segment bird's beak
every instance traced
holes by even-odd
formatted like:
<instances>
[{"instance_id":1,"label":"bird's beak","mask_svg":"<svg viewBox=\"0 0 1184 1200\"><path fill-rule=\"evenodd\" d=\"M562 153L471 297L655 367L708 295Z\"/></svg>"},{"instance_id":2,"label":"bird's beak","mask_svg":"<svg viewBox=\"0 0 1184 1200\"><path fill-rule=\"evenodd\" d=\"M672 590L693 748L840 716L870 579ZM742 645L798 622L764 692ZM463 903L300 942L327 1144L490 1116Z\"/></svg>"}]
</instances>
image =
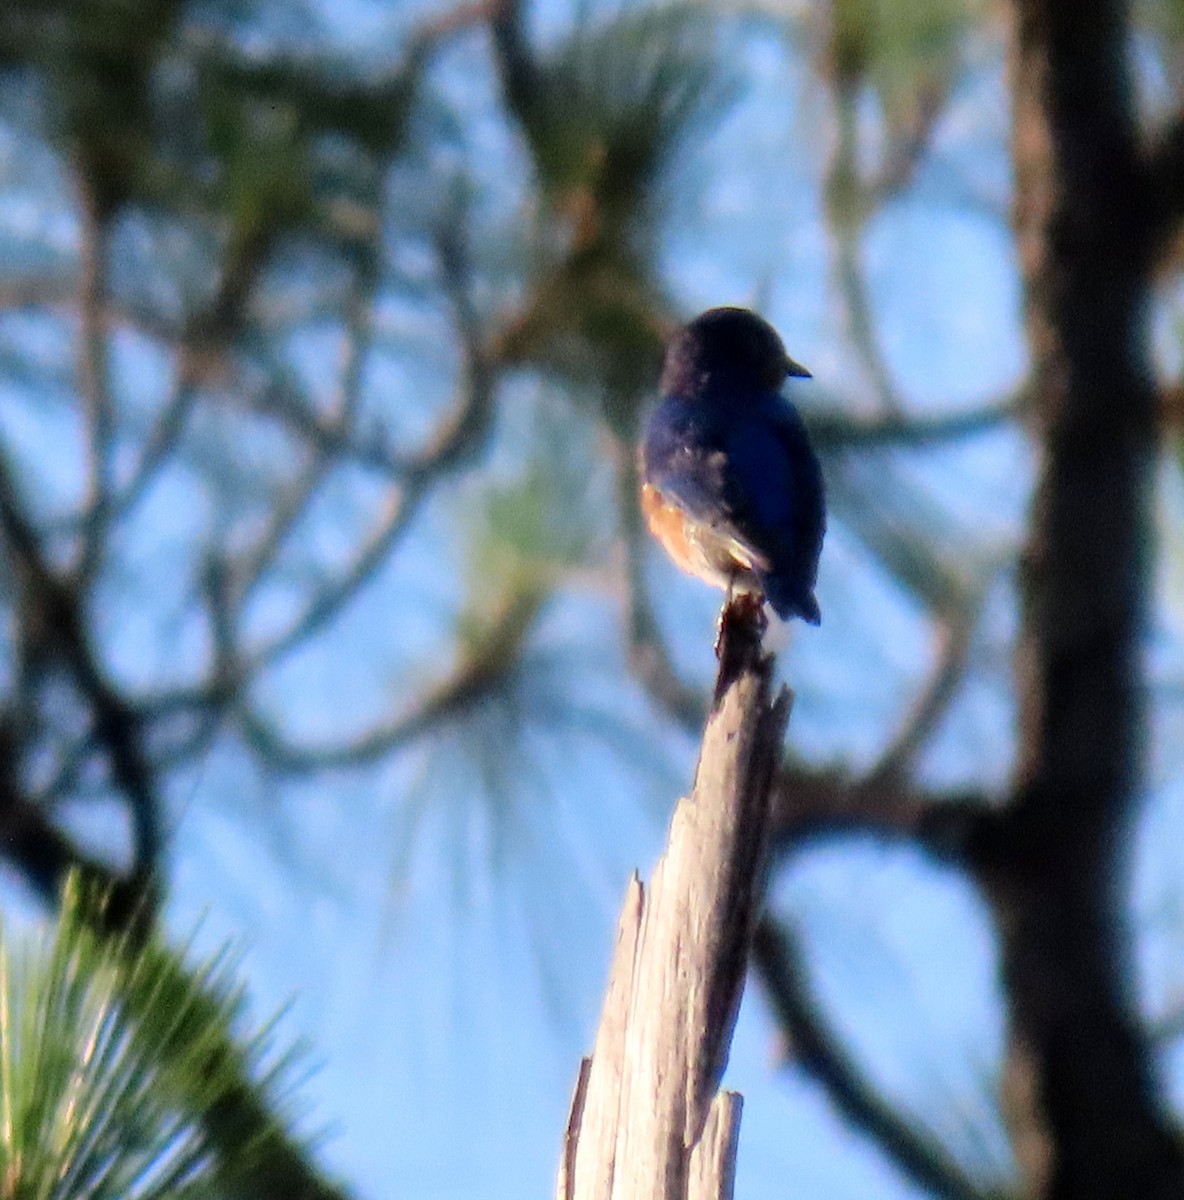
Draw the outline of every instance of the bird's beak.
<instances>
[{"instance_id":1,"label":"bird's beak","mask_svg":"<svg viewBox=\"0 0 1184 1200\"><path fill-rule=\"evenodd\" d=\"M786 359L786 375L789 377L808 378L812 378L812 373L806 368L791 358L787 354Z\"/></svg>"}]
</instances>

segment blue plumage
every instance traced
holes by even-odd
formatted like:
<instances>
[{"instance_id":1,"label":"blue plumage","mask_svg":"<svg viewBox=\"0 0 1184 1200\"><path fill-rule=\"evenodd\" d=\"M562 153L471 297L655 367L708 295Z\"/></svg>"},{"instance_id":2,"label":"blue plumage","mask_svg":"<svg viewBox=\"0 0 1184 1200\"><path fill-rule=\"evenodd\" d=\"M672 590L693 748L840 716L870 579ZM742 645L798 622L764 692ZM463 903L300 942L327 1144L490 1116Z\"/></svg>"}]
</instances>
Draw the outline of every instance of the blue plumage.
<instances>
[{"instance_id":1,"label":"blue plumage","mask_svg":"<svg viewBox=\"0 0 1184 1200\"><path fill-rule=\"evenodd\" d=\"M681 568L717 586L760 591L780 617L798 616L815 625L821 618L813 590L826 522L822 474L799 413L779 392L785 376L809 374L788 356L775 330L754 314L740 308L710 309L677 334L669 347L660 385L663 397L649 419L642 446L643 507L651 529Z\"/></svg>"}]
</instances>

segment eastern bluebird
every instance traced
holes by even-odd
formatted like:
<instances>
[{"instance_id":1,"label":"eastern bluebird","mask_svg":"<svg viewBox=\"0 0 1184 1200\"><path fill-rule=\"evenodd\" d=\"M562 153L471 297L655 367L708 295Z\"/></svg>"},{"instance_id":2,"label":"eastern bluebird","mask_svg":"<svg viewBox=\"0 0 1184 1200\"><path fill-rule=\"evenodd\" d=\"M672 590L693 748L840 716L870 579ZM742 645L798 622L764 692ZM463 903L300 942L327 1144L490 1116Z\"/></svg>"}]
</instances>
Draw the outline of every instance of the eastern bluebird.
<instances>
[{"instance_id":1,"label":"eastern bluebird","mask_svg":"<svg viewBox=\"0 0 1184 1200\"><path fill-rule=\"evenodd\" d=\"M668 347L660 382L661 400L649 419L641 449L642 507L649 528L680 568L717 587L760 593L782 619L797 616L816 626L821 617L814 590L825 525L824 491L821 470L799 413L779 392L786 376L809 377L809 372L789 357L777 332L756 314L741 308L715 308L704 313L676 334Z\"/></svg>"}]
</instances>

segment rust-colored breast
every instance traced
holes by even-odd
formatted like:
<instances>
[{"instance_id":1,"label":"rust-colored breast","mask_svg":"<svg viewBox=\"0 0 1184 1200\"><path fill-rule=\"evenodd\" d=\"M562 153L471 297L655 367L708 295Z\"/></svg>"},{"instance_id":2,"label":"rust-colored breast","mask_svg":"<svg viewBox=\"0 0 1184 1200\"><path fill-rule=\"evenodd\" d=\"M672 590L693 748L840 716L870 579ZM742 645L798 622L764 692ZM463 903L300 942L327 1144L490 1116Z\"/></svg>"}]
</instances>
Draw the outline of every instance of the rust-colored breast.
<instances>
[{"instance_id":1,"label":"rust-colored breast","mask_svg":"<svg viewBox=\"0 0 1184 1200\"><path fill-rule=\"evenodd\" d=\"M728 539L700 526L678 506L666 500L656 488L646 482L641 489L641 508L649 529L678 567L687 573L714 586L724 588L752 566L751 559L738 554L740 547Z\"/></svg>"},{"instance_id":2,"label":"rust-colored breast","mask_svg":"<svg viewBox=\"0 0 1184 1200\"><path fill-rule=\"evenodd\" d=\"M689 538L688 521L685 513L675 505L666 502L656 488L646 482L641 490L641 506L648 528L679 568L693 575L699 575L697 561L700 556Z\"/></svg>"}]
</instances>

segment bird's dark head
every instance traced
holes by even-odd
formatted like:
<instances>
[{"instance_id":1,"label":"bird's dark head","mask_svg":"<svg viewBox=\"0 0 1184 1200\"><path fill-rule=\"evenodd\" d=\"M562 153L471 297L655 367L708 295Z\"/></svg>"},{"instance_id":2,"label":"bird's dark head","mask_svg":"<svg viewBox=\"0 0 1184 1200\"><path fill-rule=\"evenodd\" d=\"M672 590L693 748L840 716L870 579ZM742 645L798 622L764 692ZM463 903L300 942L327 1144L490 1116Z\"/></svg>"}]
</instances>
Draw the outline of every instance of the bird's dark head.
<instances>
[{"instance_id":1,"label":"bird's dark head","mask_svg":"<svg viewBox=\"0 0 1184 1200\"><path fill-rule=\"evenodd\" d=\"M772 326L750 310L733 307L721 307L706 311L678 332L668 345L660 385L662 395L678 395L692 399L712 394L741 395L747 393L777 391L787 376L808 377L810 373L789 357L779 336Z\"/></svg>"}]
</instances>

